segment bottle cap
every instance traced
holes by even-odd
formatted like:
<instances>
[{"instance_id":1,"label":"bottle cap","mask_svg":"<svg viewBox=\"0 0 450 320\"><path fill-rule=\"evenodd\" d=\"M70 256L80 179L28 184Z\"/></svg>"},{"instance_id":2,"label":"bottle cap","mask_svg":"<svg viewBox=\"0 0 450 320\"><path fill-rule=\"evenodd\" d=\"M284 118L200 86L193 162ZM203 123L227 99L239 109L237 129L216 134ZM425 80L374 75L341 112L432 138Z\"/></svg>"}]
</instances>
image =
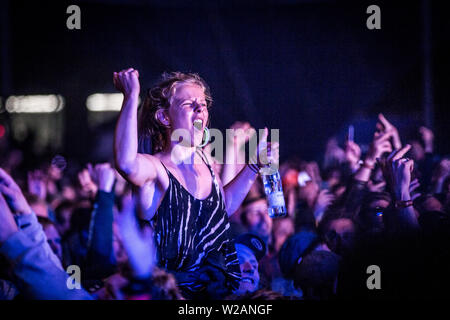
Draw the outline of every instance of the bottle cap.
<instances>
[{"instance_id":1,"label":"bottle cap","mask_svg":"<svg viewBox=\"0 0 450 320\"><path fill-rule=\"evenodd\" d=\"M278 172L278 167L271 163L270 164L265 166L260 169L260 174L263 175L272 175Z\"/></svg>"}]
</instances>

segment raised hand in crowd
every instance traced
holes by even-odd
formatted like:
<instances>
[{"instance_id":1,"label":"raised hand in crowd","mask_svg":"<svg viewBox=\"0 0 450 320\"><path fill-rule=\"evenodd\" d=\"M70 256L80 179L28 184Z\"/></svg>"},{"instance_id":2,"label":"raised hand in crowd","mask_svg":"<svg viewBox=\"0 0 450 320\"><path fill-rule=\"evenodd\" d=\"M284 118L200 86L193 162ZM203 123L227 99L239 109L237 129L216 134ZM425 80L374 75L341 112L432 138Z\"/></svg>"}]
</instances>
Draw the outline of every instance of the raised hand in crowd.
<instances>
[{"instance_id":1,"label":"raised hand in crowd","mask_svg":"<svg viewBox=\"0 0 450 320\"><path fill-rule=\"evenodd\" d=\"M132 68L118 72L114 72L113 79L114 85L124 96L122 107L116 127L114 138L114 153L115 167L126 180L137 186L141 186L150 181L156 179L158 170L156 166L159 162L151 156L143 155L138 153L138 106L140 90L139 77L138 71ZM163 116L162 109L157 113L157 117ZM149 121L155 121L153 120L145 119Z\"/></svg>"},{"instance_id":2,"label":"raised hand in crowd","mask_svg":"<svg viewBox=\"0 0 450 320\"><path fill-rule=\"evenodd\" d=\"M230 127L232 135L230 138L232 143L226 143L226 155L225 161L221 175L222 182L225 185L233 179L239 172L245 164L245 144L249 141L253 134L256 134L256 130L247 122L243 122L237 121Z\"/></svg>"},{"instance_id":3,"label":"raised hand in crowd","mask_svg":"<svg viewBox=\"0 0 450 320\"><path fill-rule=\"evenodd\" d=\"M369 148L369 150L364 161L365 164L371 165L375 165L377 159L381 157L383 154L387 153L392 152L393 148L389 140L393 133L383 133L379 134L375 133L374 138Z\"/></svg>"},{"instance_id":4,"label":"raised hand in crowd","mask_svg":"<svg viewBox=\"0 0 450 320\"><path fill-rule=\"evenodd\" d=\"M402 145L401 142L399 133L396 127L392 124L385 118L383 114L380 113L378 116L379 121L377 124L377 129L378 129L380 133L389 133L392 138L392 144L394 149L400 149Z\"/></svg>"},{"instance_id":5,"label":"raised hand in crowd","mask_svg":"<svg viewBox=\"0 0 450 320\"><path fill-rule=\"evenodd\" d=\"M104 191L108 193L112 191L113 187L116 177L115 171L109 163L104 163L96 164L94 168L90 162L87 167L88 171L93 183L97 186L98 190Z\"/></svg>"},{"instance_id":6,"label":"raised hand in crowd","mask_svg":"<svg viewBox=\"0 0 450 320\"><path fill-rule=\"evenodd\" d=\"M7 172L0 168L0 192L4 197L10 209L13 214L28 214L32 213L32 209L26 200L20 188Z\"/></svg>"},{"instance_id":7,"label":"raised hand in crowd","mask_svg":"<svg viewBox=\"0 0 450 320\"><path fill-rule=\"evenodd\" d=\"M383 159L379 159L379 162L383 171L383 174L390 189L396 199L400 200L403 198L409 198L403 200L410 200L410 194L409 190L411 182L411 173L414 167L414 162L408 158L403 156L409 151L411 147L410 145L406 145L406 146L398 150L394 150L388 157Z\"/></svg>"},{"instance_id":8,"label":"raised hand in crowd","mask_svg":"<svg viewBox=\"0 0 450 320\"><path fill-rule=\"evenodd\" d=\"M345 159L349 165L352 170L355 171L359 168L359 163L361 155L361 150L359 146L359 145L352 141L346 141L345 150Z\"/></svg>"},{"instance_id":9,"label":"raised hand in crowd","mask_svg":"<svg viewBox=\"0 0 450 320\"><path fill-rule=\"evenodd\" d=\"M113 77L113 82L116 89L122 93L123 93L124 97L127 97L139 95L140 91L139 74L138 70L132 68L128 68L130 69L123 70L119 72L114 72Z\"/></svg>"},{"instance_id":10,"label":"raised hand in crowd","mask_svg":"<svg viewBox=\"0 0 450 320\"><path fill-rule=\"evenodd\" d=\"M390 188L391 193L394 200L395 208L401 213L401 217L406 224L411 227L418 227L418 223L415 211L413 207L413 199L411 195L411 190L413 191L418 187L416 182L411 178L414 167L414 161L403 156L411 149L411 145L407 145L399 150L394 150L387 158L378 160L383 171L384 176Z\"/></svg>"},{"instance_id":11,"label":"raised hand in crowd","mask_svg":"<svg viewBox=\"0 0 450 320\"><path fill-rule=\"evenodd\" d=\"M388 132L381 133L375 132L373 140L366 155L362 165L356 173L354 178L359 181L369 181L370 176L372 171L375 167L376 161L384 154L392 151L392 148L390 140L392 133Z\"/></svg>"}]
</instances>

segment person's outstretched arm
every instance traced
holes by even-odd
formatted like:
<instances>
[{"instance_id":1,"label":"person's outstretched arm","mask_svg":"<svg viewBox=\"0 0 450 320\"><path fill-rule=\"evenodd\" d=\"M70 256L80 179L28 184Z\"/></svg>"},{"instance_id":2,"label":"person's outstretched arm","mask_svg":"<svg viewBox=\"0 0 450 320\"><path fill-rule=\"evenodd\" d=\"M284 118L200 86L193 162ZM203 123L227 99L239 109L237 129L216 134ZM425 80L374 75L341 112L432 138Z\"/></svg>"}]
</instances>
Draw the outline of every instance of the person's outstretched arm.
<instances>
[{"instance_id":1,"label":"person's outstretched arm","mask_svg":"<svg viewBox=\"0 0 450 320\"><path fill-rule=\"evenodd\" d=\"M225 186L224 187L226 209L229 217L236 212L239 207L244 200L250 190L258 175L258 174L250 165L246 165L237 175L234 179Z\"/></svg>"},{"instance_id":2,"label":"person's outstretched arm","mask_svg":"<svg viewBox=\"0 0 450 320\"><path fill-rule=\"evenodd\" d=\"M12 233L6 238L0 235L0 252L12 265L12 270L14 277L14 282L26 299L62 300L89 300L93 298L82 288L76 288L70 289L67 284L68 282L72 283L67 273L55 264L53 260L48 258L48 251L46 248L47 240L43 231L36 218L35 227L29 226L33 231L30 238L25 229L19 229ZM81 269L81 277L83 272Z\"/></svg>"},{"instance_id":3,"label":"person's outstretched arm","mask_svg":"<svg viewBox=\"0 0 450 320\"><path fill-rule=\"evenodd\" d=\"M226 160L223 165L221 175L221 179L224 185L226 185L233 180L242 169L245 165L244 161L241 161L243 157L239 157L241 156L245 149L245 145L250 139L251 135L256 134L255 129L247 122L242 122L238 121L233 123L231 127L233 134L229 139L234 143L226 143Z\"/></svg>"},{"instance_id":4,"label":"person's outstretched arm","mask_svg":"<svg viewBox=\"0 0 450 320\"><path fill-rule=\"evenodd\" d=\"M26 200L21 190L12 178L0 168L0 252L8 261L11 266L15 284L26 299L60 299L83 300L93 298L83 289L70 289L67 284L69 279L68 275L55 260L56 258L48 247L47 240L42 228ZM14 218L13 213L17 216L23 216L22 222L17 224Z\"/></svg>"},{"instance_id":5,"label":"person's outstretched arm","mask_svg":"<svg viewBox=\"0 0 450 320\"><path fill-rule=\"evenodd\" d=\"M259 164L251 164L244 166L234 179L226 185L224 187L225 200L227 213L230 217L236 211L244 200L250 190L258 175L258 171L262 164L263 163L267 163L268 159L262 161L261 157L264 153L274 159L278 160L278 143L270 144L272 143L267 143L268 129L266 128L263 136L258 146L256 156L258 161L251 161Z\"/></svg>"},{"instance_id":6,"label":"person's outstretched arm","mask_svg":"<svg viewBox=\"0 0 450 320\"><path fill-rule=\"evenodd\" d=\"M113 244L113 220L114 192L115 170L111 168L109 163L98 164L93 168L89 166L91 174L98 188L91 217L91 221L89 230L88 251L85 264L86 265L85 280L94 280L106 278L116 272L117 266L117 262L114 255Z\"/></svg>"},{"instance_id":7,"label":"person's outstretched arm","mask_svg":"<svg viewBox=\"0 0 450 320\"><path fill-rule=\"evenodd\" d=\"M415 197L411 193L411 174L413 170L414 163L413 160L404 157L411 147L409 144L404 147L393 151L387 158L380 161L386 181L390 187L390 191L394 200L394 207L397 214L394 225L390 228L395 232L417 230L419 229L419 225L416 213L412 203Z\"/></svg>"},{"instance_id":8,"label":"person's outstretched arm","mask_svg":"<svg viewBox=\"0 0 450 320\"><path fill-rule=\"evenodd\" d=\"M358 214L359 210L358 210L361 205L369 184L371 175L375 167L377 159L381 157L386 153L392 151L392 147L390 141L392 133L375 133L374 138L371 144L363 162L354 174L352 179L349 180L346 190L340 202L345 211L349 216L354 217ZM353 142L348 142L347 149L359 149L359 147Z\"/></svg>"},{"instance_id":9,"label":"person's outstretched arm","mask_svg":"<svg viewBox=\"0 0 450 320\"><path fill-rule=\"evenodd\" d=\"M115 165L117 169L123 177L135 185L141 186L149 180L155 179L157 175L154 163L155 159L151 155L138 154L138 129L137 131L138 122L137 117L140 88L138 71L131 68L114 74L113 80L115 86L124 96L123 104L119 116L115 131L114 144L114 153Z\"/></svg>"}]
</instances>

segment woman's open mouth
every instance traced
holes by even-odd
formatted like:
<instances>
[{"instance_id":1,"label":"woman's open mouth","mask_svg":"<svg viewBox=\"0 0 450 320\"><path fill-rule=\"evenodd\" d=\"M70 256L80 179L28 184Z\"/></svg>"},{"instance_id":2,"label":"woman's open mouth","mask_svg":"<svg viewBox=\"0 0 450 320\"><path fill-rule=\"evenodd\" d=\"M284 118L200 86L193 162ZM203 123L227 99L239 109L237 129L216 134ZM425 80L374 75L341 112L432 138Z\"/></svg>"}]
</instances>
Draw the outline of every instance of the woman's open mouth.
<instances>
[{"instance_id":1,"label":"woman's open mouth","mask_svg":"<svg viewBox=\"0 0 450 320\"><path fill-rule=\"evenodd\" d=\"M203 129L203 120L201 119L196 119L193 123L194 128L200 131Z\"/></svg>"}]
</instances>

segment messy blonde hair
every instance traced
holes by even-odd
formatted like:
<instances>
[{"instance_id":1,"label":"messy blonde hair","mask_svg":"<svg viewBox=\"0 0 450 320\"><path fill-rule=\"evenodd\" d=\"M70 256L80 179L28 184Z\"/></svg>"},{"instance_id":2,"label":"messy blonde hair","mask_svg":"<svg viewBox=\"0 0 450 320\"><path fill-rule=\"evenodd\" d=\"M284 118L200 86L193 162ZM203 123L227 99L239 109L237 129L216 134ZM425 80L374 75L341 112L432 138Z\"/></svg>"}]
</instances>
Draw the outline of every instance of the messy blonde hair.
<instances>
[{"instance_id":1,"label":"messy blonde hair","mask_svg":"<svg viewBox=\"0 0 450 320\"><path fill-rule=\"evenodd\" d=\"M209 87L205 81L196 73L170 72L172 73L164 73L159 83L147 91L147 95L142 106L139 121L139 152L144 153L150 153L154 154L159 152L166 148L170 143L170 128L161 123L157 118L157 114L158 110L168 110L177 86L187 83L198 85L203 88L208 109L212 104L212 99Z\"/></svg>"}]
</instances>

